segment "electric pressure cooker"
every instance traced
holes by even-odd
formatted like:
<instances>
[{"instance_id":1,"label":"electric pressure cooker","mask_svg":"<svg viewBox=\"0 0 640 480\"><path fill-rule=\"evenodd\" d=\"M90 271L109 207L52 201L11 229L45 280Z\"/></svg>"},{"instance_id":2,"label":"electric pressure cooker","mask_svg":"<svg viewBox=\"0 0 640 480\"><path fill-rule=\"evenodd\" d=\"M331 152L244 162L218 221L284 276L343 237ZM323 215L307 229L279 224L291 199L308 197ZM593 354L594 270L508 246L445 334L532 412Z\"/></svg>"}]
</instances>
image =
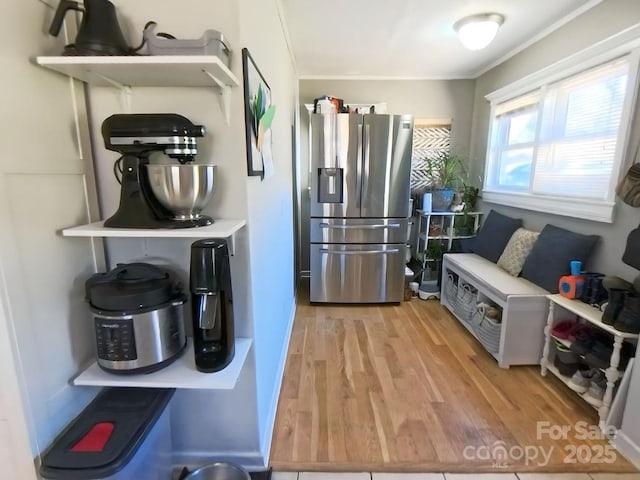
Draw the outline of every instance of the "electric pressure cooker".
<instances>
[{"instance_id":1,"label":"electric pressure cooker","mask_svg":"<svg viewBox=\"0 0 640 480\"><path fill-rule=\"evenodd\" d=\"M86 299L93 314L97 349L97 363L103 370L113 373L127 374L136 373L149 373L160 369L170 364L181 354L186 345L186 339L184 321L184 306L186 299L181 284L168 269L145 263L118 264L111 272L93 274L85 283Z\"/></svg>"}]
</instances>

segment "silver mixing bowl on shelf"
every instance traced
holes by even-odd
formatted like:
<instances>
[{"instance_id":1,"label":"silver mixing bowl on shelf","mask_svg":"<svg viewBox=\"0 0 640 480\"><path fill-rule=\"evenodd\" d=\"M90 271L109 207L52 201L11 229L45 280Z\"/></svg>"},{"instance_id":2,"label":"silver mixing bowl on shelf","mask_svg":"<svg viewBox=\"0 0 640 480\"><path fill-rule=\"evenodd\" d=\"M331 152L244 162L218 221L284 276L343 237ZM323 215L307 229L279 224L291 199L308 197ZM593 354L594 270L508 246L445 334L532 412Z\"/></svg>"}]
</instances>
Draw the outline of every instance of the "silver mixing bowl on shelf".
<instances>
[{"instance_id":1,"label":"silver mixing bowl on shelf","mask_svg":"<svg viewBox=\"0 0 640 480\"><path fill-rule=\"evenodd\" d=\"M181 220L197 219L201 217L201 212L207 205L214 191L214 179L215 165L190 163L191 164L150 164L146 165L150 186L153 194L160 204L173 214L174 219Z\"/></svg>"}]
</instances>

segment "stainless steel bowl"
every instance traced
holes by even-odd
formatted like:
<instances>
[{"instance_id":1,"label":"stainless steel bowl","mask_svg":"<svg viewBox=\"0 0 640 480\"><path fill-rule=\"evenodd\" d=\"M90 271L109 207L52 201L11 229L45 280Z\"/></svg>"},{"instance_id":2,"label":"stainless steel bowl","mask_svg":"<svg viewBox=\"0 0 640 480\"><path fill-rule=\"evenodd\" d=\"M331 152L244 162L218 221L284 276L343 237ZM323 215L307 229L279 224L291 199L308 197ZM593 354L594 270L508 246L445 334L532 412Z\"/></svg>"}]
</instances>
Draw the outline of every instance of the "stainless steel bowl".
<instances>
[{"instance_id":1,"label":"stainless steel bowl","mask_svg":"<svg viewBox=\"0 0 640 480\"><path fill-rule=\"evenodd\" d=\"M175 219L179 220L198 219L202 210L208 203L214 191L214 175L215 165L207 164L148 164L146 166L151 189L156 199L168 210L172 213Z\"/></svg>"},{"instance_id":2,"label":"stainless steel bowl","mask_svg":"<svg viewBox=\"0 0 640 480\"><path fill-rule=\"evenodd\" d=\"M186 476L183 480L250 480L249 474L241 467L234 464L223 462L219 462L204 466L193 471Z\"/></svg>"}]
</instances>

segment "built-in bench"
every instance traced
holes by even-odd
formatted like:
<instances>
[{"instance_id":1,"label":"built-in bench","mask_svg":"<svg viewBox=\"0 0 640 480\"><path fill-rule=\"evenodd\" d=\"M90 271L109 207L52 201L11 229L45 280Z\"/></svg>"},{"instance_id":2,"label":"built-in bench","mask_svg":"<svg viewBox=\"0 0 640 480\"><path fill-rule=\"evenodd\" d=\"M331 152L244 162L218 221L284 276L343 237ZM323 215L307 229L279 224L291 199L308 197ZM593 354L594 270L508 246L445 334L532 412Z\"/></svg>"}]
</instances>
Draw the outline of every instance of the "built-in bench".
<instances>
[{"instance_id":1,"label":"built-in bench","mask_svg":"<svg viewBox=\"0 0 640 480\"><path fill-rule=\"evenodd\" d=\"M444 254L442 269L442 293L441 302L467 329L474 337L478 338L477 331L468 319L463 319L455 307L455 300L447 296L447 282L451 281L451 274L464 284L468 284L477 289L476 302L492 303L502 309L499 348L496 352L491 352L501 367L507 368L511 365L532 365L540 363L544 341L544 330L546 323L548 301L545 297L549 292L525 279L512 276L492 262L476 254L470 253Z\"/></svg>"}]
</instances>

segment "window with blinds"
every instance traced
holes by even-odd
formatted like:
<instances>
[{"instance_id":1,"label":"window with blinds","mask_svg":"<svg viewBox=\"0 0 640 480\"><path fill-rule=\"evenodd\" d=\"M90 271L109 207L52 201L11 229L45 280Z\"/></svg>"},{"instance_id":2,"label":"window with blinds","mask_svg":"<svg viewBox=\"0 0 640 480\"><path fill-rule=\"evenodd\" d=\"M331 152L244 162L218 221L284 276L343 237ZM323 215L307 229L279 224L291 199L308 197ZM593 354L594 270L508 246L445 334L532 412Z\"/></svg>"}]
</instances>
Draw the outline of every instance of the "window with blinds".
<instances>
[{"instance_id":1,"label":"window with blinds","mask_svg":"<svg viewBox=\"0 0 640 480\"><path fill-rule=\"evenodd\" d=\"M622 122L630 110L635 82L630 81L632 62L630 54L550 83L542 84L526 94L492 105L492 111L484 190L497 203L506 203L506 197L491 193L510 193L521 198L530 197L535 207L535 199L541 199L538 210L547 211L555 198L559 202L573 202L572 211L581 210L574 205L583 203L587 211L593 203L608 202L612 213L615 196L614 189L618 179L626 135ZM574 216L588 218L588 213L580 212ZM527 208L524 199L521 206Z\"/></svg>"}]
</instances>

